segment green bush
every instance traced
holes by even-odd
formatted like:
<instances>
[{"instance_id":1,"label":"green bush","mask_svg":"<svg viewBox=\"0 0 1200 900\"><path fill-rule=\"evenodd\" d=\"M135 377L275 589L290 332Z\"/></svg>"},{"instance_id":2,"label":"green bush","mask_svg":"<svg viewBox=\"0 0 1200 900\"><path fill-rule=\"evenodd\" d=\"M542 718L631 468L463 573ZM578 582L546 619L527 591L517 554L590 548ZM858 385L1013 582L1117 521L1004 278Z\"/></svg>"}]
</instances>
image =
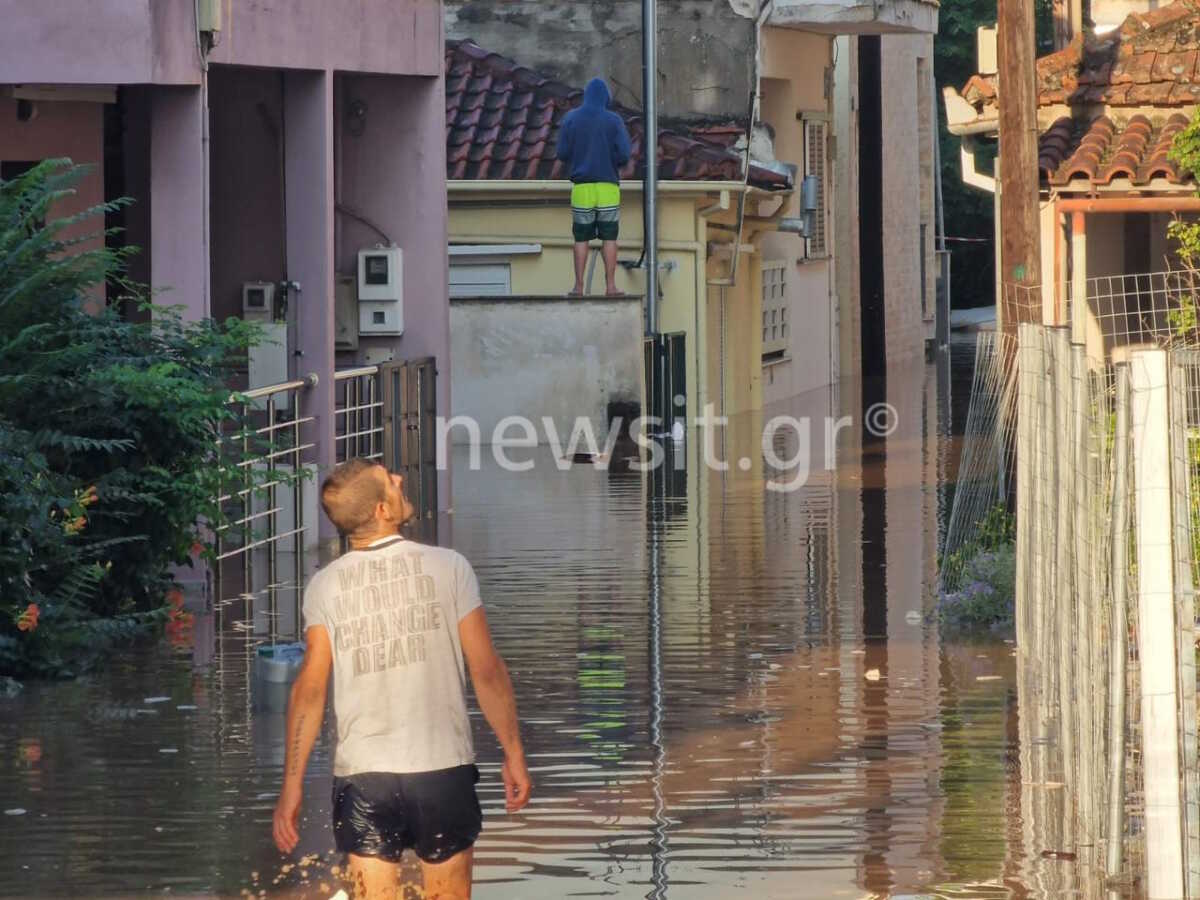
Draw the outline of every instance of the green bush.
<instances>
[{"instance_id":1,"label":"green bush","mask_svg":"<svg viewBox=\"0 0 1200 900\"><path fill-rule=\"evenodd\" d=\"M941 581L944 588L939 600L939 615L943 626L956 631L1010 630L1014 623L1015 595L1015 519L1004 504L995 504L976 525L972 539L942 561Z\"/></svg>"},{"instance_id":2,"label":"green bush","mask_svg":"<svg viewBox=\"0 0 1200 900\"><path fill-rule=\"evenodd\" d=\"M149 323L129 322L117 312L123 302L148 303L145 293L122 277L127 252L83 246L87 238L68 238L72 227L118 208L109 203L69 219L49 219L55 203L72 193L82 171L64 160L52 160L0 185L0 674L57 676L75 674L93 663L116 639L138 634L164 618L171 565L188 565L197 542L204 542L197 522L219 520L215 444L222 423L230 418L228 379L257 334L244 323L187 322L173 309L155 305ZM105 284L121 297L99 312L85 309Z\"/></svg>"}]
</instances>

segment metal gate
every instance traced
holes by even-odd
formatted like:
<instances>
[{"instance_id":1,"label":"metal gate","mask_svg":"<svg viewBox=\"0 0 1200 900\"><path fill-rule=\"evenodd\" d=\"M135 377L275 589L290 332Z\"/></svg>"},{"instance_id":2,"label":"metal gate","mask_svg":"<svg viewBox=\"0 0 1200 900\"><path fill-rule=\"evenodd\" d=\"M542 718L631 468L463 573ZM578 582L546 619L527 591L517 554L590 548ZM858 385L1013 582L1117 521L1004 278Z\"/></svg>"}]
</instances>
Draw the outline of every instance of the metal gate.
<instances>
[{"instance_id":1,"label":"metal gate","mask_svg":"<svg viewBox=\"0 0 1200 900\"><path fill-rule=\"evenodd\" d=\"M685 333L677 332L651 336L644 338L644 349L647 414L661 420L661 431L668 435L674 434L677 419L683 426L686 434L686 374Z\"/></svg>"},{"instance_id":2,"label":"metal gate","mask_svg":"<svg viewBox=\"0 0 1200 900\"><path fill-rule=\"evenodd\" d=\"M380 368L383 408L383 461L390 470L404 475L406 493L419 515L407 526L408 536L427 543L437 543L438 479L436 448L436 361L432 356L420 359L384 364Z\"/></svg>"}]
</instances>

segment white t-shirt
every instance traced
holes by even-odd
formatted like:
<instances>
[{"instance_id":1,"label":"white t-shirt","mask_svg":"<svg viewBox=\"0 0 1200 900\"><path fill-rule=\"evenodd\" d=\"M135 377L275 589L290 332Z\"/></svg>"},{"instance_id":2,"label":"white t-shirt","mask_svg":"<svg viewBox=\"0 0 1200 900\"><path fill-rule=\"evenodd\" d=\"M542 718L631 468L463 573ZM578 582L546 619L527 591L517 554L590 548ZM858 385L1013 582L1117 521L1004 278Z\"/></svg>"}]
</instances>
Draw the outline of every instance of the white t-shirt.
<instances>
[{"instance_id":1,"label":"white t-shirt","mask_svg":"<svg viewBox=\"0 0 1200 900\"><path fill-rule=\"evenodd\" d=\"M458 629L460 620L481 605L477 580L470 563L457 551L414 543L397 536L346 554L312 576L304 594L303 613L306 627L326 626L333 649L334 708L338 737L333 774L342 777L364 772L416 773L469 764L475 760L465 697L465 670Z\"/></svg>"}]
</instances>

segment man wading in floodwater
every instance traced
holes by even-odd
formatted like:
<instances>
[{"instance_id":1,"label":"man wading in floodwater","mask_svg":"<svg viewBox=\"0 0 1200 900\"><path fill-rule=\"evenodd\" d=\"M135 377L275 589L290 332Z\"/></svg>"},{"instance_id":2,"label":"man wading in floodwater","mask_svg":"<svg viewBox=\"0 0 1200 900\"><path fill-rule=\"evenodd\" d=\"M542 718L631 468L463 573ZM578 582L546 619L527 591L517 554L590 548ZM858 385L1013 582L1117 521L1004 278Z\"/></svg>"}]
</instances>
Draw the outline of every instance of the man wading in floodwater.
<instances>
[{"instance_id":1,"label":"man wading in floodwater","mask_svg":"<svg viewBox=\"0 0 1200 900\"><path fill-rule=\"evenodd\" d=\"M620 197L618 170L630 159L631 147L629 135L621 117L608 109L611 98L606 82L594 77L585 88L583 104L567 114L562 123L555 156L567 165L573 186L571 197L573 221L575 283L569 296L583 296L584 276L590 241L597 238L602 241L607 294L619 295L615 282L618 249Z\"/></svg>"},{"instance_id":2,"label":"man wading in floodwater","mask_svg":"<svg viewBox=\"0 0 1200 900\"><path fill-rule=\"evenodd\" d=\"M350 541L351 551L312 576L304 595L306 656L290 694L284 781L273 819L274 840L283 853L296 848L304 769L322 724L329 674L333 672L337 743L333 768L333 828L337 849L347 854L356 898L398 898L398 864L405 849L412 847L421 861L426 898L457 899L471 896L473 847L481 828L481 812L475 789L478 778L464 693L464 656L482 713L497 735L505 756L502 772L509 813L525 807L532 787L519 734L515 699L506 666L493 647L473 568L457 551L407 542L398 531L415 513L404 494L402 478L377 464L355 459L336 469L322 485L321 502L329 518Z\"/></svg>"}]
</instances>

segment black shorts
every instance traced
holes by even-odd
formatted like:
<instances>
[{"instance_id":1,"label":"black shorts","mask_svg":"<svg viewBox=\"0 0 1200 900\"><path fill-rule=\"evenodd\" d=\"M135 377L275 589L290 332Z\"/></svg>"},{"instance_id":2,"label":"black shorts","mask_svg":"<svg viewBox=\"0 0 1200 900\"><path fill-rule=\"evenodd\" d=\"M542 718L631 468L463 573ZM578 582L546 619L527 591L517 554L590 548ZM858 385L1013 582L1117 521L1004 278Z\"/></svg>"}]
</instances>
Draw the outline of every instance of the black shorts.
<instances>
[{"instance_id":1,"label":"black shorts","mask_svg":"<svg viewBox=\"0 0 1200 900\"><path fill-rule=\"evenodd\" d=\"M480 773L474 764L447 769L409 774L374 772L334 778L332 806L335 843L340 852L398 862L404 850L411 847L422 861L433 863L442 862L473 846L481 830L482 816L475 788Z\"/></svg>"}]
</instances>

